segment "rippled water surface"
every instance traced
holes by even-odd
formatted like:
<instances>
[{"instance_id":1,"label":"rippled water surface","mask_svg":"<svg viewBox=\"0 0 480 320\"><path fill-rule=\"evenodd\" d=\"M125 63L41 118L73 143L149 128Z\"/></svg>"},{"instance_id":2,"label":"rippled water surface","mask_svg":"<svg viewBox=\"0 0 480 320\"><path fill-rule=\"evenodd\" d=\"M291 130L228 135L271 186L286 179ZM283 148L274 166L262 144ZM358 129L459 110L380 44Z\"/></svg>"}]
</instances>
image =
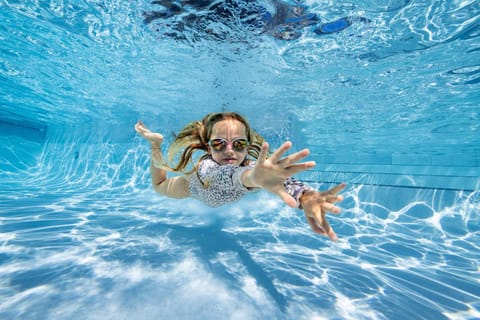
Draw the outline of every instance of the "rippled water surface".
<instances>
[{"instance_id":1,"label":"rippled water surface","mask_svg":"<svg viewBox=\"0 0 480 320\"><path fill-rule=\"evenodd\" d=\"M299 39L291 41L277 40L235 19L211 19L181 32L182 38L168 36L176 20L161 20L145 25L143 13L162 8L147 1L94 0L0 1L0 319L480 319L480 129L480 8L477 1L309 1L302 3L326 22L346 16L367 17L370 23L355 23L341 33L318 36L307 26ZM253 126L275 146L289 138L297 149L308 147L318 166L300 177L321 190L343 180L348 183L340 215L329 218L340 239L334 243L311 233L301 211L288 208L271 194L259 192L229 206L213 210L193 200L172 200L155 195L149 184L147 144L132 131L137 118L168 136L188 122L219 110L236 110L249 117ZM258 2L269 9L269 2Z\"/></svg>"}]
</instances>

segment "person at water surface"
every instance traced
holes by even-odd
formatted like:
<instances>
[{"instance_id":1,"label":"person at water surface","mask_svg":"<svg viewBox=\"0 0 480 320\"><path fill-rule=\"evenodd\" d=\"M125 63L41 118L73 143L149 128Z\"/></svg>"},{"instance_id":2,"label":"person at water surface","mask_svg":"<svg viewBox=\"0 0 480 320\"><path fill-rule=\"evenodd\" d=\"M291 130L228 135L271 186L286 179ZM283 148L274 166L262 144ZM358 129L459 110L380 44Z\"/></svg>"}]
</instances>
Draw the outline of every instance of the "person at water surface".
<instances>
[{"instance_id":1,"label":"person at water surface","mask_svg":"<svg viewBox=\"0 0 480 320\"><path fill-rule=\"evenodd\" d=\"M166 161L163 156L161 147L164 139L162 134L150 131L142 121L138 121L135 126L135 131L151 144L151 162L150 166L151 180L154 190L162 195L178 199L191 197L199 200L212 207L216 207L239 200L247 193L263 189L277 195L290 207L302 209L312 230L335 241L337 236L326 218L327 211L338 214L341 210L334 204L344 199L339 193L345 188L345 184L340 184L326 191L317 191L291 176L316 166L313 161L300 162L309 155L309 150L305 149L288 155L284 154L293 146L288 140L276 150L270 153L268 143L256 131L251 128L246 118L235 112L208 113L203 119L189 123L178 133L169 148ZM193 157L198 150L202 156L195 162ZM167 172L183 173L169 178Z\"/></svg>"},{"instance_id":2,"label":"person at water surface","mask_svg":"<svg viewBox=\"0 0 480 320\"><path fill-rule=\"evenodd\" d=\"M257 32L271 35L278 39L291 40L299 38L306 27L313 26L313 32L318 35L329 34L339 32L347 28L353 23L358 22L367 23L371 21L365 17L349 16L340 18L334 21L322 23L318 15L307 11L307 7L299 4L293 5L282 1L274 0L267 2L261 2L257 0L225 0L221 1L205 0L182 0L178 1L166 0L152 1L152 4L163 6L163 11L154 10L144 12L144 22L148 24L157 19L170 20L167 24L173 29L164 34L179 39L184 38L183 32L188 29L200 30L219 41L228 38L224 30L216 30L208 26L209 22L220 22L231 27L237 22Z\"/></svg>"}]
</instances>

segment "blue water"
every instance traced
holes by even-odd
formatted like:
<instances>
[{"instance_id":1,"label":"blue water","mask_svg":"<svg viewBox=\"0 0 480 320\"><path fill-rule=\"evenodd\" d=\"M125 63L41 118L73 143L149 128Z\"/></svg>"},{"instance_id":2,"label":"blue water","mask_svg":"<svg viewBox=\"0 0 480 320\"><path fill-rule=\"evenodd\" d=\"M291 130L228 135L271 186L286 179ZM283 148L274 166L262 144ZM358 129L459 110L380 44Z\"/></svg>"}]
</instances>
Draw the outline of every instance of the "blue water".
<instances>
[{"instance_id":1,"label":"blue water","mask_svg":"<svg viewBox=\"0 0 480 320\"><path fill-rule=\"evenodd\" d=\"M229 36L223 42L205 36L204 30L185 30L183 42L164 36L169 26L160 24L143 25L142 11L155 9L148 1L94 0L0 1L0 319L464 319L480 319L480 7L477 1L309 1L304 3L325 22L349 15L368 17L372 23L357 23L337 35L317 36L307 27L297 41L279 41L236 22L227 25L211 21L209 27L221 29ZM322 190L340 181L348 182L341 215L329 218L340 239L335 243L311 233L301 211L285 207L275 196L261 191L231 205L213 210L196 201L167 199L154 194L149 182L147 143L134 134L133 126L137 119L168 136L190 121L201 118L206 112L230 110L242 112L274 147L289 138L297 149L308 147L318 166L300 177Z\"/></svg>"}]
</instances>

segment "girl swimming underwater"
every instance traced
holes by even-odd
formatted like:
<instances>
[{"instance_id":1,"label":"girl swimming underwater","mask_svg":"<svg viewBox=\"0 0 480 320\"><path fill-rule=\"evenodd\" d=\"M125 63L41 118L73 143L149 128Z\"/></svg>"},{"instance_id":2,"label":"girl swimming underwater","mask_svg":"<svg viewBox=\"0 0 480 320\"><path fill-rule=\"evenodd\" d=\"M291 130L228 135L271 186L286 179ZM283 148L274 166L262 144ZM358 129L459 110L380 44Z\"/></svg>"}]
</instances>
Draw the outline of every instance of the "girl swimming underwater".
<instances>
[{"instance_id":1,"label":"girl swimming underwater","mask_svg":"<svg viewBox=\"0 0 480 320\"><path fill-rule=\"evenodd\" d=\"M167 160L164 160L161 149L163 135L150 131L140 120L135 126L135 131L151 143L151 163L150 167L151 179L154 190L162 195L173 198L184 198L191 197L199 200L210 206L216 207L241 199L246 193L263 189L276 194L289 206L303 209L308 223L315 232L336 241L337 237L326 218L327 211L339 214L340 209L333 204L344 199L338 193L345 188L345 184L338 185L327 191L320 192L291 177L295 174L313 167L315 163L311 161L299 162L310 154L307 149L285 156L284 155L291 147L291 143L287 141L268 157L268 145L260 135L250 128L248 121L242 115L233 112L210 113L201 120L190 123L181 130L168 150ZM197 162L193 164L193 156L196 151L203 153ZM167 171L183 173L172 177L167 177ZM178 158L176 163L172 164L174 158Z\"/></svg>"}]
</instances>

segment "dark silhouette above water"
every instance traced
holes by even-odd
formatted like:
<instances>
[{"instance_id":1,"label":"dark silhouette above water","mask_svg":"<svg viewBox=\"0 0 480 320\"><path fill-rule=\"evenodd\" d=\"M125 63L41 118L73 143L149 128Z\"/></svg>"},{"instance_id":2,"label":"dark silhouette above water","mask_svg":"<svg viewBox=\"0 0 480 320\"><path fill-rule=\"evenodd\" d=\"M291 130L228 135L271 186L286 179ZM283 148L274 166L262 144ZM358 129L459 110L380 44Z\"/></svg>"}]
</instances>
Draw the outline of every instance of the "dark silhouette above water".
<instances>
[{"instance_id":1,"label":"dark silhouette above water","mask_svg":"<svg viewBox=\"0 0 480 320\"><path fill-rule=\"evenodd\" d=\"M368 18L348 16L334 21L322 23L316 13L309 13L304 5L291 5L281 1L273 0L269 9L259 4L258 0L226 0L222 1L206 0L182 0L178 1L166 0L152 1L152 4L162 6L162 10L144 12L144 23L149 24L156 20L161 20L165 30L157 29L167 36L179 39L184 39L186 30L193 30L202 32L206 35L218 40L226 40L228 36L228 29L232 30L240 26L261 34L269 34L276 38L286 40L292 40L300 37L304 28L312 26L314 33L318 35L330 34L342 31L355 22L366 23L370 22Z\"/></svg>"}]
</instances>

